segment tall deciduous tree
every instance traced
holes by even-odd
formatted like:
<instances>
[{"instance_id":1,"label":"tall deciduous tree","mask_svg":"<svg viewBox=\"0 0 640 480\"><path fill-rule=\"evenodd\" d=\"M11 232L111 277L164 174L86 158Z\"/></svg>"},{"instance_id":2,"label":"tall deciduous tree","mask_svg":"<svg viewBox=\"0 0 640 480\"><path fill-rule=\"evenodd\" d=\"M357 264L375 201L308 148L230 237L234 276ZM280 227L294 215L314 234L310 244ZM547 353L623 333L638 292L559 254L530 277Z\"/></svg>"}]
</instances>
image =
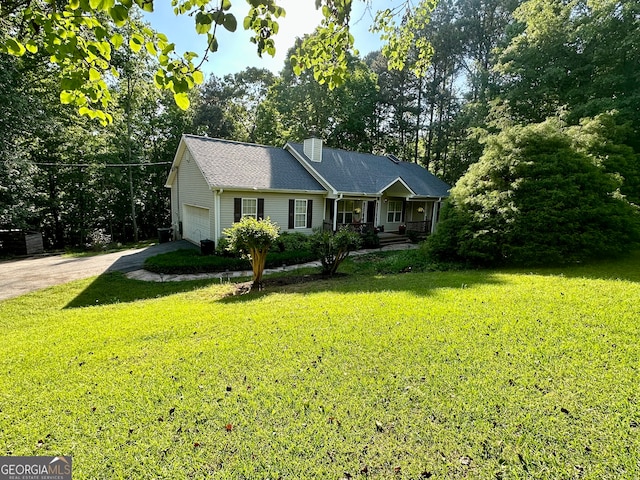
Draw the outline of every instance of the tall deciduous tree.
<instances>
[{"instance_id":1,"label":"tall deciduous tree","mask_svg":"<svg viewBox=\"0 0 640 480\"><path fill-rule=\"evenodd\" d=\"M640 28L638 22L640 3L613 0L558 2L554 0L527 0L513 13L523 27L521 33L514 38L502 54L497 69L503 75L502 98L508 105L511 113L518 122L540 121L562 108L568 110L568 122L577 123L581 117L590 117L612 110L618 110L623 120L632 122L632 135L625 140L638 151L640 146L640 114L637 108L640 98Z\"/></svg>"},{"instance_id":2,"label":"tall deciduous tree","mask_svg":"<svg viewBox=\"0 0 640 480\"><path fill-rule=\"evenodd\" d=\"M305 72L298 76L293 73L291 63L292 49L279 79L271 89L267 99L269 108L261 110L261 114L273 116L273 109L278 112L278 119L282 129L282 136L289 140L300 141L312 135L320 135L330 146L355 150L371 150L376 123L375 112L377 97L376 77L367 66L356 57L349 56L347 79L344 84L332 90L314 81L311 72ZM259 119L259 123L264 124L265 120Z\"/></svg>"}]
</instances>

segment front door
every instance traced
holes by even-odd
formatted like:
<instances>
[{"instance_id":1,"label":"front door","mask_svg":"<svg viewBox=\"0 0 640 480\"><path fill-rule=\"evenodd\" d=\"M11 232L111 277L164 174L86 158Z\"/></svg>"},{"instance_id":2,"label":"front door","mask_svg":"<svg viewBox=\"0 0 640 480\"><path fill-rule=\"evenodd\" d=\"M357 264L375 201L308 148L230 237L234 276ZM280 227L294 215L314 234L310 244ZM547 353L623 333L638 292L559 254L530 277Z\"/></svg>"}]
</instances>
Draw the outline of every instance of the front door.
<instances>
[{"instance_id":1,"label":"front door","mask_svg":"<svg viewBox=\"0 0 640 480\"><path fill-rule=\"evenodd\" d=\"M367 204L366 223L373 224L375 227L375 215L376 201L368 201Z\"/></svg>"}]
</instances>

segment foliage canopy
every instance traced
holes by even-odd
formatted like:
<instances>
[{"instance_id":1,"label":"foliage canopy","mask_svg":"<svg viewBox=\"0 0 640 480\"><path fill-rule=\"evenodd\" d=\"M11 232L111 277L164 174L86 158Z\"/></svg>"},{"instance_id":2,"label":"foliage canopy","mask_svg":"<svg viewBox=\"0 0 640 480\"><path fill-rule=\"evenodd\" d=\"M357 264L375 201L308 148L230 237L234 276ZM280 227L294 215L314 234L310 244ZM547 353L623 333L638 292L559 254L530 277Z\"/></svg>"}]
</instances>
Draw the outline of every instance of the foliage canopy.
<instances>
[{"instance_id":1,"label":"foliage canopy","mask_svg":"<svg viewBox=\"0 0 640 480\"><path fill-rule=\"evenodd\" d=\"M189 51L178 55L174 44L165 33L158 32L139 21L137 12L153 12L155 0L37 0L32 2L3 2L0 6L0 52L18 56L45 52L51 63L59 68L62 103L76 105L80 113L108 124L112 119L106 110L112 100L108 77L117 75L111 64L113 53L126 47L136 53L142 52L157 60L159 66L153 80L157 88L171 91L178 106L185 109L189 106L188 91L205 80L199 67L220 47L217 37L218 27L235 33L241 17L238 4L229 0L171 0L175 15L188 15L194 19L196 33L207 36L207 49L200 59L198 53ZM352 0L315 0L315 7L322 10L323 20L314 33L306 37L295 57L295 70L313 69L315 80L332 88L343 83L347 75L347 53L353 50L354 39L349 30ZM424 62L428 61L431 52L427 41L415 39L406 22L427 22L429 13L435 6L434 0L422 0L415 9L408 2L392 12L388 10L377 20L377 27L385 32L384 37L390 46L387 50L399 69L403 66L402 57L413 43L423 52ZM278 20L287 14L276 0L247 0L248 8L241 23L244 29L253 32L250 41L256 45L258 54L275 55L276 50L273 38L279 31ZM398 27L394 21L399 15L403 20L403 27Z\"/></svg>"}]
</instances>

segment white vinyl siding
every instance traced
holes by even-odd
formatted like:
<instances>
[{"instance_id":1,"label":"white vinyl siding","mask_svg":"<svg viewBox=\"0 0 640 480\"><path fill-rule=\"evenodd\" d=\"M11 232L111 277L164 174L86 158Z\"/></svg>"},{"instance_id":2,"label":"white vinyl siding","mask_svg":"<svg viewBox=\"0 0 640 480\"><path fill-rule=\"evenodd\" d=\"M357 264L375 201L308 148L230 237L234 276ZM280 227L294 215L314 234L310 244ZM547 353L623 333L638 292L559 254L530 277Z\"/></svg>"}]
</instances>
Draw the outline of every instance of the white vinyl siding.
<instances>
[{"instance_id":1,"label":"white vinyl siding","mask_svg":"<svg viewBox=\"0 0 640 480\"><path fill-rule=\"evenodd\" d=\"M280 227L281 231L286 231L288 226L289 212L289 199L295 198L295 194L260 192L258 196L264 199L264 212L265 218L269 217L271 221L275 223ZM220 207L221 215L221 231L231 226L234 221L234 198L248 198L248 195L256 195L256 192L242 192L236 191L234 192L224 191L220 198L221 203ZM324 198L322 195L310 195L306 198L313 201L313 210L312 215L313 223L312 228L305 228L295 229L298 232L311 234L313 228L322 227Z\"/></svg>"},{"instance_id":2,"label":"white vinyl siding","mask_svg":"<svg viewBox=\"0 0 640 480\"><path fill-rule=\"evenodd\" d=\"M201 239L213 239L214 211L213 195L196 163L193 159L188 149L185 149L176 176L171 187L172 193L172 203L174 230L179 233L179 226L182 221L182 237L198 244ZM206 212L201 211L197 214L200 224L196 227L187 225L191 220L184 217L187 205L202 209ZM202 216L205 212L208 216L208 223L204 223ZM192 232L187 235L187 228ZM196 235L195 230L200 230Z\"/></svg>"}]
</instances>

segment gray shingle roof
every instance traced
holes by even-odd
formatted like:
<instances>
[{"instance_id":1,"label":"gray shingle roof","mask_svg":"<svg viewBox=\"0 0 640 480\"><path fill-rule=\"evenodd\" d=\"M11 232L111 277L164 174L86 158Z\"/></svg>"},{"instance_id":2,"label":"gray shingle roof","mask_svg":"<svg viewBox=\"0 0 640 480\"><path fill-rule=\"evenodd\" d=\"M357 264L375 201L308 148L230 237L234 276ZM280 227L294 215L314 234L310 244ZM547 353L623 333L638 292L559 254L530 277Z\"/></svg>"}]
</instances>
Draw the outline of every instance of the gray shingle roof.
<instances>
[{"instance_id":1,"label":"gray shingle roof","mask_svg":"<svg viewBox=\"0 0 640 480\"><path fill-rule=\"evenodd\" d=\"M322 162L306 162L311 166L339 192L352 193L378 194L396 180L400 178L409 186L416 195L427 197L448 197L450 186L422 167L414 163L404 162L395 163L385 156L361 153L323 147L322 154ZM304 154L303 145L296 143L288 143L302 158L307 158Z\"/></svg>"},{"instance_id":2,"label":"gray shingle roof","mask_svg":"<svg viewBox=\"0 0 640 480\"><path fill-rule=\"evenodd\" d=\"M313 191L324 192L326 191L289 152L281 148L272 147L190 135L184 135L183 140L202 172L210 187Z\"/></svg>"}]
</instances>

